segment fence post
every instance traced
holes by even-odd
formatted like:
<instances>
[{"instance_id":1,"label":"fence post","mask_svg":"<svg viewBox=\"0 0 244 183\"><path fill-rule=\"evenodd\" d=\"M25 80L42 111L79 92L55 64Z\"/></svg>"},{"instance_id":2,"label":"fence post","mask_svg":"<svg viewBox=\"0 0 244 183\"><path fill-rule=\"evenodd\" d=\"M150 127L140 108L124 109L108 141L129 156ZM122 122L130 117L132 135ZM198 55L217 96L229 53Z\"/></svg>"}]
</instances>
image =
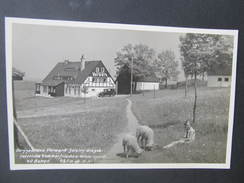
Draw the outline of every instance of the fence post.
<instances>
[{"instance_id":1,"label":"fence post","mask_svg":"<svg viewBox=\"0 0 244 183\"><path fill-rule=\"evenodd\" d=\"M154 99L155 97L155 84L154 86Z\"/></svg>"}]
</instances>

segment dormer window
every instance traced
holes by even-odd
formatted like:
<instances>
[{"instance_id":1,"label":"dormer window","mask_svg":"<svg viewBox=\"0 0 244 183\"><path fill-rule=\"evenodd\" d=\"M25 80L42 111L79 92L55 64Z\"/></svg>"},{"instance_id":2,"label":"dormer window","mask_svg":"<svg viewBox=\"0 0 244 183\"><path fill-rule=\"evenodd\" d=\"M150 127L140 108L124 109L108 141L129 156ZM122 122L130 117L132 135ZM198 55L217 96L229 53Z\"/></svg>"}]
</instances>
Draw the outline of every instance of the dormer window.
<instances>
[{"instance_id":1,"label":"dormer window","mask_svg":"<svg viewBox=\"0 0 244 183\"><path fill-rule=\"evenodd\" d=\"M64 68L64 71L75 71L75 68L73 67L68 67Z\"/></svg>"}]
</instances>

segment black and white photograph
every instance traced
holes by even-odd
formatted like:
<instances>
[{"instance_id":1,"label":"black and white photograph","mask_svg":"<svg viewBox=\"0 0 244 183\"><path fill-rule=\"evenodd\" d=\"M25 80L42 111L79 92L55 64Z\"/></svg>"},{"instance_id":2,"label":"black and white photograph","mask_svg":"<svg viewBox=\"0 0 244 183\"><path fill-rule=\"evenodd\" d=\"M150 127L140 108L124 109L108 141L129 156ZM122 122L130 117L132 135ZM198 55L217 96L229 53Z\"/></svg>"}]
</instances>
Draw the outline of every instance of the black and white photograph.
<instances>
[{"instance_id":1,"label":"black and white photograph","mask_svg":"<svg viewBox=\"0 0 244 183\"><path fill-rule=\"evenodd\" d=\"M188 28L103 23L17 18L6 17L5 22L5 28L8 118L10 169L14 170L33 169L84 169L107 168L162 168L166 169L177 168L230 168L234 110L238 30Z\"/></svg>"}]
</instances>

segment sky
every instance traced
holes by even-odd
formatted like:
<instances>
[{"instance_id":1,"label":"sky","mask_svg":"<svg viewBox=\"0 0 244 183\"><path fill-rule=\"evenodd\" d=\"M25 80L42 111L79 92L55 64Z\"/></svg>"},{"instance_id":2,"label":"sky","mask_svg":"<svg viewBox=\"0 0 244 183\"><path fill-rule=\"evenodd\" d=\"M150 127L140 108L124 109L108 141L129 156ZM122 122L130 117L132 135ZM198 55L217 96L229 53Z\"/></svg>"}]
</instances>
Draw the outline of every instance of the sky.
<instances>
[{"instance_id":1,"label":"sky","mask_svg":"<svg viewBox=\"0 0 244 183\"><path fill-rule=\"evenodd\" d=\"M47 75L58 62L62 62L66 59L73 61L79 61L82 54L85 56L85 61L94 60L102 60L105 65L112 76L115 76L116 70L114 60L116 53L122 49L126 45L130 43L133 45L140 44L144 44L155 50L157 54L164 50L171 50L175 52L176 59L180 62L179 39L180 33L156 32L146 31L102 29L103 28L93 28L73 27L42 25L36 25L13 23L13 31L12 40L13 45L12 49L13 53L13 66L21 71L25 72L25 80L33 80L39 82ZM180 65L178 69L180 72L178 80L183 80L184 76Z\"/></svg>"}]
</instances>

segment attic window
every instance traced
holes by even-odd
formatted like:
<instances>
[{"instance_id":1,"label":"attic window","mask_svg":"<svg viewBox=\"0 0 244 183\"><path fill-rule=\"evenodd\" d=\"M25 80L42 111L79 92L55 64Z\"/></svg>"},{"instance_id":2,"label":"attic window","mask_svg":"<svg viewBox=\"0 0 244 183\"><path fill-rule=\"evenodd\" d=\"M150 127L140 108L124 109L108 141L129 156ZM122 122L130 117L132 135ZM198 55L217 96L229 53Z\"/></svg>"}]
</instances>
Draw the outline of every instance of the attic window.
<instances>
[{"instance_id":1,"label":"attic window","mask_svg":"<svg viewBox=\"0 0 244 183\"><path fill-rule=\"evenodd\" d=\"M105 68L103 66L101 69L102 74L104 71L105 73Z\"/></svg>"},{"instance_id":2,"label":"attic window","mask_svg":"<svg viewBox=\"0 0 244 183\"><path fill-rule=\"evenodd\" d=\"M76 69L73 67L68 67L64 68L64 71L74 71Z\"/></svg>"},{"instance_id":3,"label":"attic window","mask_svg":"<svg viewBox=\"0 0 244 183\"><path fill-rule=\"evenodd\" d=\"M99 70L99 67L96 67L96 71L98 74Z\"/></svg>"}]
</instances>

